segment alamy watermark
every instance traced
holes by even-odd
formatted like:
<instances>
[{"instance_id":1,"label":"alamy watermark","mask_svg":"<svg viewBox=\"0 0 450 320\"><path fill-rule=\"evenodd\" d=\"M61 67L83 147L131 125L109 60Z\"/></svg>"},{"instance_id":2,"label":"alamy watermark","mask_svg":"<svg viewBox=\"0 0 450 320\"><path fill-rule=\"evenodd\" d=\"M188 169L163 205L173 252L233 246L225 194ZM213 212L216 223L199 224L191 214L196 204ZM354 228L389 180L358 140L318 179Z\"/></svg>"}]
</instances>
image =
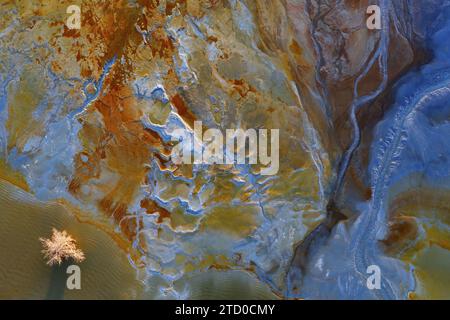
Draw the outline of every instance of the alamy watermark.
<instances>
[{"instance_id":1,"label":"alamy watermark","mask_svg":"<svg viewBox=\"0 0 450 320\"><path fill-rule=\"evenodd\" d=\"M70 29L81 29L81 10L80 6L76 5L71 5L66 9L66 13L71 15L67 18L66 22L66 26Z\"/></svg>"},{"instance_id":2,"label":"alamy watermark","mask_svg":"<svg viewBox=\"0 0 450 320\"><path fill-rule=\"evenodd\" d=\"M371 275L367 278L366 285L369 290L380 290L381 288L381 268L377 265L369 265L367 269L366 273Z\"/></svg>"},{"instance_id":3,"label":"alamy watermark","mask_svg":"<svg viewBox=\"0 0 450 320\"><path fill-rule=\"evenodd\" d=\"M72 290L81 290L81 270L79 266L77 265L71 265L67 268L66 273L70 275L66 281L66 285L67 289Z\"/></svg>"},{"instance_id":4,"label":"alamy watermark","mask_svg":"<svg viewBox=\"0 0 450 320\"><path fill-rule=\"evenodd\" d=\"M226 129L225 134L218 129L208 129L203 134L203 125L201 121L194 121L194 131L183 129L177 129L172 134L172 141L180 142L172 149L171 158L174 164L181 164L228 165L239 164L262 165L260 175L277 175L279 168L279 129L271 129L269 139L269 130L265 129L248 129L244 131L243 129ZM270 153L269 150L269 142L270 144Z\"/></svg>"},{"instance_id":5,"label":"alamy watermark","mask_svg":"<svg viewBox=\"0 0 450 320\"><path fill-rule=\"evenodd\" d=\"M382 24L381 19L381 8L377 5L372 5L367 8L367 9L366 13L370 15L366 22L366 25L369 30L380 30L382 26L380 25Z\"/></svg>"}]
</instances>

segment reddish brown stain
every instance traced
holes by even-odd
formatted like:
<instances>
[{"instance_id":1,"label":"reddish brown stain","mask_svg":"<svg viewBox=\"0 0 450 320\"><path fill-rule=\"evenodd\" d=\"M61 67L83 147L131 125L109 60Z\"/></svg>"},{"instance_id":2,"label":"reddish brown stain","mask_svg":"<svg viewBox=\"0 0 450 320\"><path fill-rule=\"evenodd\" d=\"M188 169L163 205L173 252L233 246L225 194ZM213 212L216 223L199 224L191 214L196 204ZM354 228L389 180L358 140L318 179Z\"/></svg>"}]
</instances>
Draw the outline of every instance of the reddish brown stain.
<instances>
[{"instance_id":1,"label":"reddish brown stain","mask_svg":"<svg viewBox=\"0 0 450 320\"><path fill-rule=\"evenodd\" d=\"M70 29L65 25L64 24L63 34L61 34L65 37L73 38L77 38L80 37L80 31L77 29Z\"/></svg>"},{"instance_id":2,"label":"reddish brown stain","mask_svg":"<svg viewBox=\"0 0 450 320\"><path fill-rule=\"evenodd\" d=\"M210 42L212 42L216 43L218 40L218 38L214 36L208 36L207 40Z\"/></svg>"},{"instance_id":3,"label":"reddish brown stain","mask_svg":"<svg viewBox=\"0 0 450 320\"><path fill-rule=\"evenodd\" d=\"M170 218L170 212L156 204L154 201L147 199L143 199L140 203L141 207L145 209L147 213L152 215L155 214L159 214L158 221L158 223L162 223L166 218Z\"/></svg>"},{"instance_id":4,"label":"reddish brown stain","mask_svg":"<svg viewBox=\"0 0 450 320\"><path fill-rule=\"evenodd\" d=\"M172 58L174 51L174 46L170 38L166 34L164 29L162 27L158 28L152 33L150 42L149 44L152 52L152 56L156 57L165 58Z\"/></svg>"},{"instance_id":5,"label":"reddish brown stain","mask_svg":"<svg viewBox=\"0 0 450 320\"><path fill-rule=\"evenodd\" d=\"M176 6L177 5L176 1L170 0L168 0L166 4L166 8L165 12L167 16L173 15L172 14L173 10Z\"/></svg>"},{"instance_id":6,"label":"reddish brown stain","mask_svg":"<svg viewBox=\"0 0 450 320\"><path fill-rule=\"evenodd\" d=\"M196 119L195 117L189 109L182 97L178 94L177 94L172 97L171 101L177 110L178 113L192 128Z\"/></svg>"},{"instance_id":7,"label":"reddish brown stain","mask_svg":"<svg viewBox=\"0 0 450 320\"><path fill-rule=\"evenodd\" d=\"M256 89L242 79L237 79L239 80L233 80L229 81L231 82L234 89L238 92L241 97L243 97L247 96L249 92L251 92L256 93Z\"/></svg>"},{"instance_id":8,"label":"reddish brown stain","mask_svg":"<svg viewBox=\"0 0 450 320\"><path fill-rule=\"evenodd\" d=\"M418 228L415 218L410 217L401 216L403 217L398 217L392 220L389 227L389 232L387 238L381 241L387 253L392 254L398 253L410 243L416 239L418 235Z\"/></svg>"}]
</instances>

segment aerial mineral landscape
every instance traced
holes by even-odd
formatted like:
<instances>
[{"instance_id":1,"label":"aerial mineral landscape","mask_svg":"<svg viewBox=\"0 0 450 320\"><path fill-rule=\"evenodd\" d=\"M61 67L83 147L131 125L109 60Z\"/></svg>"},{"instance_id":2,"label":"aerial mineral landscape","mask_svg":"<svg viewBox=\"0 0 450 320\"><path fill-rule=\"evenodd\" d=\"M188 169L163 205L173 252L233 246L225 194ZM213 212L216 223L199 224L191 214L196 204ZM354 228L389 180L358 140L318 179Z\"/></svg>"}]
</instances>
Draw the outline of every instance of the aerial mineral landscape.
<instances>
[{"instance_id":1,"label":"aerial mineral landscape","mask_svg":"<svg viewBox=\"0 0 450 320\"><path fill-rule=\"evenodd\" d=\"M450 299L450 43L450 0L0 0L0 299L182 299L240 299L401 300Z\"/></svg>"}]
</instances>

